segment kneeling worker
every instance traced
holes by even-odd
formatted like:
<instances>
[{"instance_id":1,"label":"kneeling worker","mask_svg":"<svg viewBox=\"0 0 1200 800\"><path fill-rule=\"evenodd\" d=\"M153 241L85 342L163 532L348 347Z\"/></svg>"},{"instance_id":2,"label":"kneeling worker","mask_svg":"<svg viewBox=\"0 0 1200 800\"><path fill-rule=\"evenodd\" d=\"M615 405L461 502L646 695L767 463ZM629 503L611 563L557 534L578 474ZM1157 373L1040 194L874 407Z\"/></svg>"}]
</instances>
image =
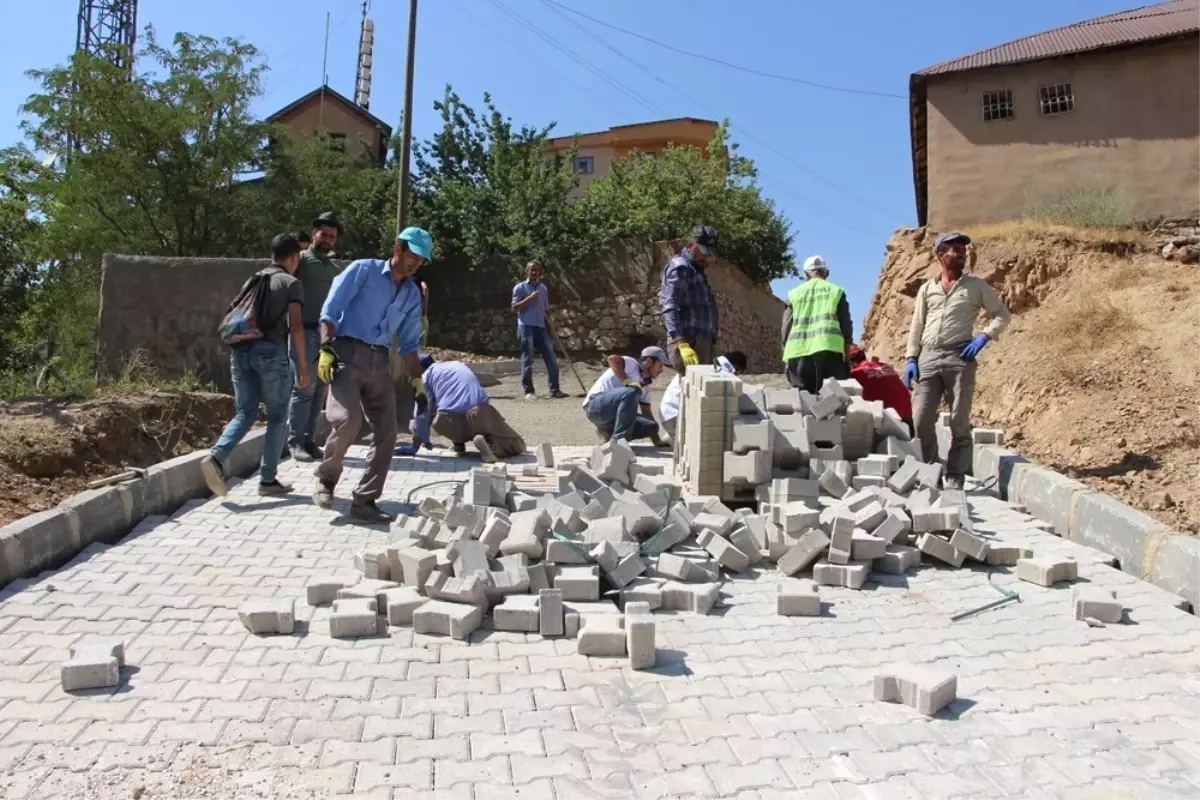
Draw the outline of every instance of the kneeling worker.
<instances>
[{"instance_id":1,"label":"kneeling worker","mask_svg":"<svg viewBox=\"0 0 1200 800\"><path fill-rule=\"evenodd\" d=\"M676 425L682 398L682 389L680 379L680 375L676 374L666 388L660 401L659 416L663 429L674 439L676 435ZM722 356L718 356L716 361L724 371L735 375L744 373L747 368L747 359L744 353L737 351L731 351Z\"/></svg>"},{"instance_id":2,"label":"kneeling worker","mask_svg":"<svg viewBox=\"0 0 1200 800\"><path fill-rule=\"evenodd\" d=\"M526 444L492 405L480 382L468 365L460 361L435 362L432 356L424 355L419 360L426 393L425 409L415 419L413 442L407 447L396 448L397 455L415 455L421 445L430 442L430 428L450 440L457 455L465 454L467 440L471 441L479 452L483 462L490 463L526 452Z\"/></svg>"},{"instance_id":3,"label":"kneeling worker","mask_svg":"<svg viewBox=\"0 0 1200 800\"><path fill-rule=\"evenodd\" d=\"M913 429L911 396L902 379L890 365L875 358L868 360L865 352L856 344L851 344L849 350L851 367L850 378L857 381L862 387L862 399L868 401L881 401L885 408L892 408L908 426L911 434Z\"/></svg>"},{"instance_id":4,"label":"kneeling worker","mask_svg":"<svg viewBox=\"0 0 1200 800\"><path fill-rule=\"evenodd\" d=\"M607 357L608 368L588 391L583 407L588 419L598 430L604 440L613 439L629 441L645 438L657 438L658 428L651 411L651 384L661 373L668 359L666 352L661 347L651 346L641 352L640 361L629 357L615 354Z\"/></svg>"}]
</instances>

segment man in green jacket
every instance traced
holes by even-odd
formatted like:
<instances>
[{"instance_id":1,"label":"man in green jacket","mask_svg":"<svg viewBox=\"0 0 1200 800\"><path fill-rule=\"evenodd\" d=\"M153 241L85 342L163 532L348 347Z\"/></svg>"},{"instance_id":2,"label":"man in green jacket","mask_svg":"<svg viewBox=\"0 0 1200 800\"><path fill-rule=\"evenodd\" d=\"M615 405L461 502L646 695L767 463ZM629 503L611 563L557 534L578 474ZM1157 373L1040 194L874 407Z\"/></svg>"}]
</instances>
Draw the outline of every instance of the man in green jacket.
<instances>
[{"instance_id":1,"label":"man in green jacket","mask_svg":"<svg viewBox=\"0 0 1200 800\"><path fill-rule=\"evenodd\" d=\"M302 285L304 300L302 317L308 375L316 374L318 354L320 350L319 317L333 281L340 271L331 259L341 231L339 221L332 212L324 212L312 221L312 245L302 253L295 275ZM317 420L324 407L329 385L319 381L311 381L305 388L293 383L289 411L289 438L287 443L291 456L298 462L311 462L322 459L323 455L313 438ZM290 351L293 372L297 375L301 372L294 346Z\"/></svg>"},{"instance_id":2,"label":"man in green jacket","mask_svg":"<svg viewBox=\"0 0 1200 800\"><path fill-rule=\"evenodd\" d=\"M809 257L804 264L805 281L790 291L782 322L783 359L791 385L816 394L826 379L831 377L841 380L848 378L849 370L847 357L849 343L853 341L852 323L845 291L828 280L829 269L824 259L818 255Z\"/></svg>"}]
</instances>

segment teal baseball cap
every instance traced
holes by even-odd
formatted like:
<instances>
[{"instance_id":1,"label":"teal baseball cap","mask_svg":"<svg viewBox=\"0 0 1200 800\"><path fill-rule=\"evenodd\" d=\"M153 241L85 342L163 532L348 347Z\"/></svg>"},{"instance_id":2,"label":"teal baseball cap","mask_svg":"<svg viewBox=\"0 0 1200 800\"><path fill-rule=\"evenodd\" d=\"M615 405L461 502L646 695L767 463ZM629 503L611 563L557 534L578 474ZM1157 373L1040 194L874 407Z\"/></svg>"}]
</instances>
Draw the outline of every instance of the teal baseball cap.
<instances>
[{"instance_id":1,"label":"teal baseball cap","mask_svg":"<svg viewBox=\"0 0 1200 800\"><path fill-rule=\"evenodd\" d=\"M433 244L431 235L426 231L418 227L407 227L397 237L397 241L405 241L412 252L428 261L432 259L432 250Z\"/></svg>"}]
</instances>

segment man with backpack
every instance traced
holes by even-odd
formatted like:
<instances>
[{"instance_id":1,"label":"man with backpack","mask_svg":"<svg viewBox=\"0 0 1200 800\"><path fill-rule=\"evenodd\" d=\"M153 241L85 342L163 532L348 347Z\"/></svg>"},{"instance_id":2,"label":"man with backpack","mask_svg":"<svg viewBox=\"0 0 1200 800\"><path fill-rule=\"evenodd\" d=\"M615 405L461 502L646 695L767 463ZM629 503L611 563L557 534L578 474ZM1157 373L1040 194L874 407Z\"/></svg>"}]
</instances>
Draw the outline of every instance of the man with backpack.
<instances>
[{"instance_id":1,"label":"man with backpack","mask_svg":"<svg viewBox=\"0 0 1200 800\"><path fill-rule=\"evenodd\" d=\"M365 416L374 430L363 476L352 494L351 516L368 522L389 523L395 518L376 506L390 468L397 435L396 395L391 376L389 356L393 339L397 342L399 354L418 404L424 402L425 390L418 358L422 324L422 295L412 276L432 255L432 237L424 229L408 227L397 236L390 259L361 259L352 263L335 278L319 317L321 346L317 369L319 378L330 385L325 413L330 427L322 461L315 471L319 482L312 499L319 508L332 508L334 491L342 473L345 454L358 435Z\"/></svg>"},{"instance_id":2,"label":"man with backpack","mask_svg":"<svg viewBox=\"0 0 1200 800\"><path fill-rule=\"evenodd\" d=\"M272 241L272 265L249 278L227 311L219 329L222 340L231 346L231 371L234 388L236 413L208 455L200 463L207 486L219 497L227 494L227 464L229 456L254 423L260 399L266 409L267 426L260 466L259 496L277 496L289 493L292 487L277 480L276 471L286 432L288 406L292 383L287 344L289 336L299 357L296 370L296 386L303 388L310 384L302 321L303 288L294 275L299 263L301 248L293 234L281 234Z\"/></svg>"}]
</instances>

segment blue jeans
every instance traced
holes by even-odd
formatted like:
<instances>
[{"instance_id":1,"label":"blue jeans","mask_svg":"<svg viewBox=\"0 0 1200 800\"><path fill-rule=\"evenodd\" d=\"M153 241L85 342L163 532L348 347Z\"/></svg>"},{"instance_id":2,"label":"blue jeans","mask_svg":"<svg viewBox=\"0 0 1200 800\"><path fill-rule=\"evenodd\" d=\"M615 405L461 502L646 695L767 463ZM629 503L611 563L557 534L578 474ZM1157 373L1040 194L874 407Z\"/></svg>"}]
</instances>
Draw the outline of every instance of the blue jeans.
<instances>
[{"instance_id":1,"label":"blue jeans","mask_svg":"<svg viewBox=\"0 0 1200 800\"><path fill-rule=\"evenodd\" d=\"M225 468L229 457L235 447L244 437L255 421L260 400L266 408L266 432L260 470L260 480L265 483L274 481L284 439L290 387L292 383L290 364L286 350L275 343L259 340L231 351L231 368L235 397L235 414L209 453Z\"/></svg>"},{"instance_id":2,"label":"blue jeans","mask_svg":"<svg viewBox=\"0 0 1200 800\"><path fill-rule=\"evenodd\" d=\"M557 394L559 390L559 374L553 341L546 328L542 327L519 325L518 332L520 343L521 373L521 382L525 394L534 394L533 377L533 357L536 352L540 354L546 365L550 395Z\"/></svg>"},{"instance_id":3,"label":"blue jeans","mask_svg":"<svg viewBox=\"0 0 1200 800\"><path fill-rule=\"evenodd\" d=\"M303 447L312 444L317 420L324 407L328 386L319 380L316 372L319 355L320 339L318 330L305 328L304 333L305 346L310 384L305 390L297 387L294 381L291 390L289 413L289 423L290 433L288 444L292 447ZM289 358L294 377L299 374L299 363L295 349L289 337Z\"/></svg>"},{"instance_id":4,"label":"blue jeans","mask_svg":"<svg viewBox=\"0 0 1200 800\"><path fill-rule=\"evenodd\" d=\"M633 387L621 387L603 392L592 397L587 403L584 410L589 420L595 427L611 431L613 440L632 441L650 437L657 432L658 426L654 420L639 413L640 390Z\"/></svg>"}]
</instances>

